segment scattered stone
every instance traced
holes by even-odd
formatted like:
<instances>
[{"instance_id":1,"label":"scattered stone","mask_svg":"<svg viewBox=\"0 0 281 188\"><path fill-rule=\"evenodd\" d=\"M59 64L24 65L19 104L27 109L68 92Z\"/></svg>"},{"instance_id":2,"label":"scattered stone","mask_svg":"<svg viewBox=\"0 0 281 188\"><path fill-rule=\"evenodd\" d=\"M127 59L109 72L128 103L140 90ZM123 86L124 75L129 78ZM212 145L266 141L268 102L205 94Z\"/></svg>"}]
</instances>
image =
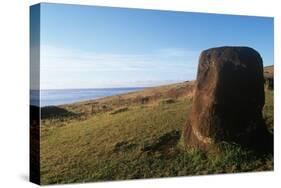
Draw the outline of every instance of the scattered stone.
<instances>
[{"instance_id":1,"label":"scattered stone","mask_svg":"<svg viewBox=\"0 0 281 188\"><path fill-rule=\"evenodd\" d=\"M150 97L148 96L137 96L134 100L134 102L142 104L146 104L150 101Z\"/></svg>"},{"instance_id":2,"label":"scattered stone","mask_svg":"<svg viewBox=\"0 0 281 188\"><path fill-rule=\"evenodd\" d=\"M128 107L121 107L123 108L119 108L110 113L112 115L119 113L124 112L128 110Z\"/></svg>"},{"instance_id":3,"label":"scattered stone","mask_svg":"<svg viewBox=\"0 0 281 188\"><path fill-rule=\"evenodd\" d=\"M175 103L175 100L170 98L162 100L159 102L162 104L170 104Z\"/></svg>"}]
</instances>

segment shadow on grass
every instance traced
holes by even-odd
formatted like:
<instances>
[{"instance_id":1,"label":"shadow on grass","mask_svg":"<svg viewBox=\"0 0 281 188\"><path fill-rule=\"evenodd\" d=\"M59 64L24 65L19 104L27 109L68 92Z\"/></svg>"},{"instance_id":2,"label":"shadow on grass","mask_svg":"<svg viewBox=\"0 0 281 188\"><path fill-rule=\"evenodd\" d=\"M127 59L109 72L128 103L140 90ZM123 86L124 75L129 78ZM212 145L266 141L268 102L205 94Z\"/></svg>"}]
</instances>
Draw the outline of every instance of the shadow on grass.
<instances>
[{"instance_id":1,"label":"shadow on grass","mask_svg":"<svg viewBox=\"0 0 281 188\"><path fill-rule=\"evenodd\" d=\"M74 113L62 108L55 106L49 106L45 107L42 107L41 110L41 119L54 119L58 118L73 117L78 116L78 114Z\"/></svg>"}]
</instances>

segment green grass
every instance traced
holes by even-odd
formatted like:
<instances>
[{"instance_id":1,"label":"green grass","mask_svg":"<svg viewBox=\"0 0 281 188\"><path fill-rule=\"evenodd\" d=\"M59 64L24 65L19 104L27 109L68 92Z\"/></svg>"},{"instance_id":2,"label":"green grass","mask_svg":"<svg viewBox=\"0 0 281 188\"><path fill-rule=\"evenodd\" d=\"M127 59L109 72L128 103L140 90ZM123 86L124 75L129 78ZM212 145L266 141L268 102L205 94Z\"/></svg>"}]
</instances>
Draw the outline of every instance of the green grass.
<instances>
[{"instance_id":1,"label":"green grass","mask_svg":"<svg viewBox=\"0 0 281 188\"><path fill-rule=\"evenodd\" d=\"M191 98L186 95L181 95L172 101L170 96L165 95L146 104L139 104L132 99L129 94L118 99L115 97L99 101L99 106L95 109L104 109L94 113L89 103L61 107L82 116L68 116L64 118L50 118L42 121L41 140L40 144L41 148L41 184L47 184L115 180L135 179L206 174L273 170L273 157L269 155L263 156L257 155L251 151L245 150L236 145L224 143L216 150L205 152L196 149L188 150L184 150L181 146L177 137L173 136L175 132L181 132L191 108ZM264 110L264 115L269 128L273 130L273 92L266 91L266 104ZM133 98L138 97L142 92L130 94ZM107 105L107 109L99 107L100 106ZM125 108L127 110L119 110Z\"/></svg>"},{"instance_id":2,"label":"green grass","mask_svg":"<svg viewBox=\"0 0 281 188\"><path fill-rule=\"evenodd\" d=\"M266 90L265 95L265 103L264 107L263 114L265 121L265 122L269 128L272 133L273 133L273 128L274 112L274 107L273 103L274 103L273 97L274 99L274 94L273 94L274 92L270 90Z\"/></svg>"}]
</instances>

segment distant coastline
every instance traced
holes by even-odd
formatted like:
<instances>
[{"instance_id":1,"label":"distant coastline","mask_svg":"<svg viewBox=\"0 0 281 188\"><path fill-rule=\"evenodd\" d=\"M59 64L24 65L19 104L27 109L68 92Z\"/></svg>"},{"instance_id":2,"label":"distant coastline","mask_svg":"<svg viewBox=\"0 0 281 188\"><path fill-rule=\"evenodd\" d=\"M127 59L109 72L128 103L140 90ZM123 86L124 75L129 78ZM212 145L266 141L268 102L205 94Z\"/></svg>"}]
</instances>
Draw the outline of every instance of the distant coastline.
<instances>
[{"instance_id":1,"label":"distant coastline","mask_svg":"<svg viewBox=\"0 0 281 188\"><path fill-rule=\"evenodd\" d=\"M105 97L121 94L129 93L131 92L138 91L148 88L146 87L128 87L124 88L102 88L70 89L47 89L41 90L40 97L39 96L39 91L37 90L31 90L31 94L30 99L31 105L43 107L48 106L53 106L69 104L79 102L83 102L83 101L99 99ZM40 104L39 102L40 99Z\"/></svg>"}]
</instances>

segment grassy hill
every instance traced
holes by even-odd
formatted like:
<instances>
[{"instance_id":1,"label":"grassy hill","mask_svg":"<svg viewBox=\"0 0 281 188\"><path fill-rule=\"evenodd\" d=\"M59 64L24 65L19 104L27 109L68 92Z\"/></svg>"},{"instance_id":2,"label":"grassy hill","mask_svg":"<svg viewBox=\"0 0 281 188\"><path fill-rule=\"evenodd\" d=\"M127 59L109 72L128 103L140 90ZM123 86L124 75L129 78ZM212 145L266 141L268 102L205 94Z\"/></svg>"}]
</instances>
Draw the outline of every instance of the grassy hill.
<instances>
[{"instance_id":1,"label":"grassy hill","mask_svg":"<svg viewBox=\"0 0 281 188\"><path fill-rule=\"evenodd\" d=\"M264 67L264 77L274 77L274 65L270 65L272 66L268 66Z\"/></svg>"},{"instance_id":2,"label":"grassy hill","mask_svg":"<svg viewBox=\"0 0 281 188\"><path fill-rule=\"evenodd\" d=\"M207 152L203 152L199 150L185 150L181 145L181 132L191 108L194 82L186 82L151 88L126 94L109 97L101 99L54 107L42 108L40 154L41 162L41 184L80 182L111 180L118 180L175 176L180 176L221 173L273 170L273 155L260 155L242 148L234 144L223 143L219 149ZM264 116L269 129L273 132L273 91L266 90L266 104L264 108Z\"/></svg>"}]
</instances>

